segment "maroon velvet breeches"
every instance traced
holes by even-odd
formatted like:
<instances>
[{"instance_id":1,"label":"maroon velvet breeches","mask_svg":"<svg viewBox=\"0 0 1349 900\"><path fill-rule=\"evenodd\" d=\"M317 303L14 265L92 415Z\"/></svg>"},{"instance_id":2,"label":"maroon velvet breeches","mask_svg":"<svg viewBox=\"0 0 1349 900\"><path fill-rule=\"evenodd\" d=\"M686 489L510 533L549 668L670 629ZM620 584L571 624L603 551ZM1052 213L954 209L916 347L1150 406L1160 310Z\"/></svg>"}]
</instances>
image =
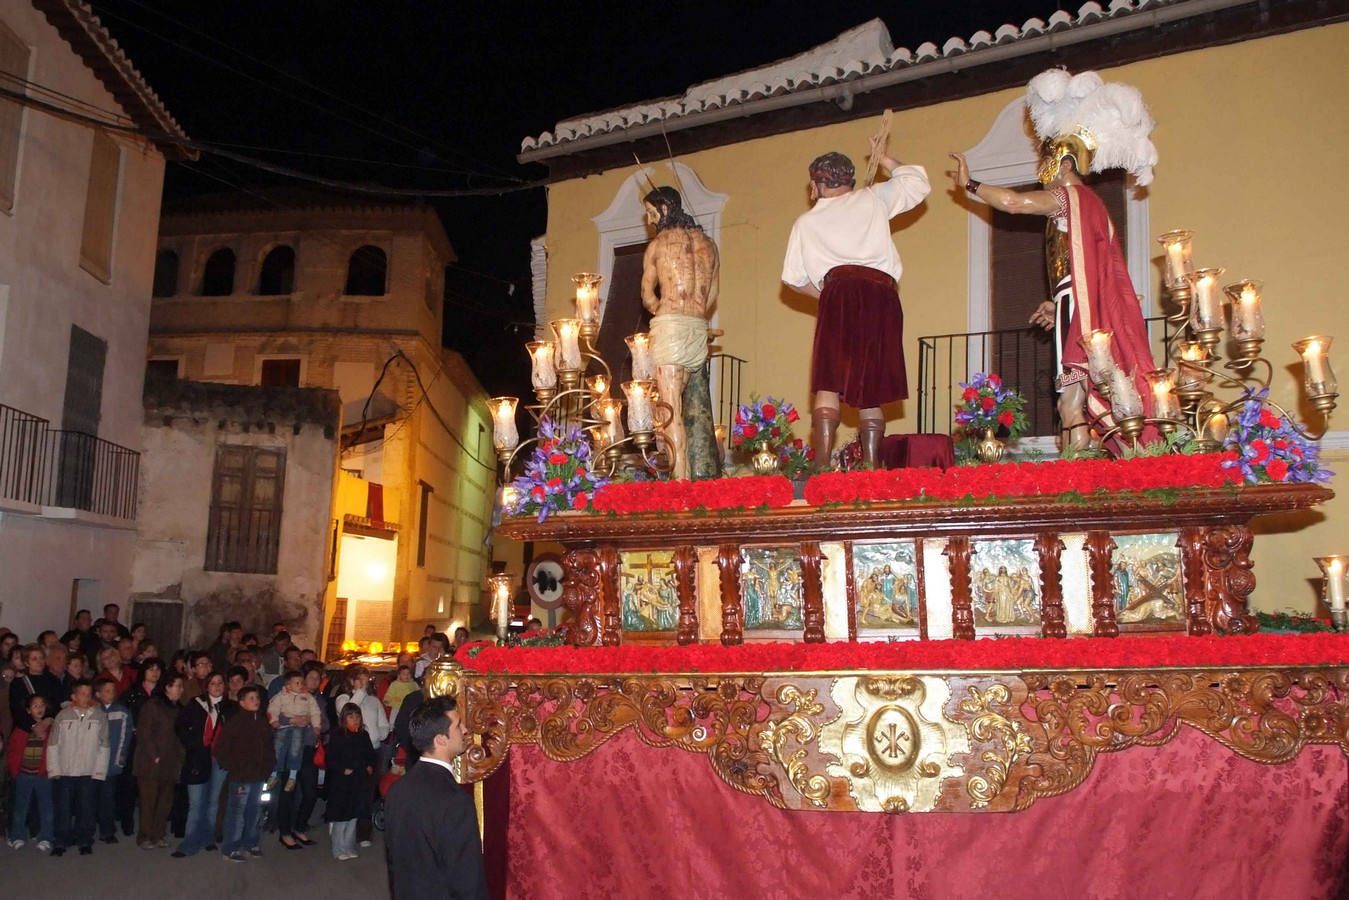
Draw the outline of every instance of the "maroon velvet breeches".
<instances>
[{"instance_id":1,"label":"maroon velvet breeches","mask_svg":"<svg viewBox=\"0 0 1349 900\"><path fill-rule=\"evenodd\" d=\"M837 266L828 273L820 296L812 357L812 391L837 391L843 403L856 408L877 407L894 400L907 398L908 394L903 348L903 313L893 279L884 273L866 266Z\"/></svg>"}]
</instances>

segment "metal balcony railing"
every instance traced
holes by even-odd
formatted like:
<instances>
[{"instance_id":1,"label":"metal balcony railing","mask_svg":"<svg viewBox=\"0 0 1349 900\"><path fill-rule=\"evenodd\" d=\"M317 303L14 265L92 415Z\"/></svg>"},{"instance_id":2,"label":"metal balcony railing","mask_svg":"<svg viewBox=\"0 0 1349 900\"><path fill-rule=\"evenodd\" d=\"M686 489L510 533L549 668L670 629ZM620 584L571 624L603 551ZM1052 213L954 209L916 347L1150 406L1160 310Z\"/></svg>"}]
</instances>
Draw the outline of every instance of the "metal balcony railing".
<instances>
[{"instance_id":1,"label":"metal balcony railing","mask_svg":"<svg viewBox=\"0 0 1349 900\"><path fill-rule=\"evenodd\" d=\"M712 377L717 393L716 423L723 424L730 422L740 404L743 382L743 368L747 364L747 360L725 353L716 353L709 357L712 369Z\"/></svg>"},{"instance_id":2,"label":"metal balcony railing","mask_svg":"<svg viewBox=\"0 0 1349 900\"><path fill-rule=\"evenodd\" d=\"M966 382L977 372L997 372L1007 385L1017 388L1025 399L1029 427L1026 433L1034 436L1055 435L1058 430L1056 405L1054 347L1051 333L1032 326L992 331L924 336L919 338L918 431L925 433L951 433L960 392L959 382ZM1147 319L1154 357L1160 365L1167 365L1166 348L1170 334L1167 319L1159 316Z\"/></svg>"},{"instance_id":3,"label":"metal balcony railing","mask_svg":"<svg viewBox=\"0 0 1349 900\"><path fill-rule=\"evenodd\" d=\"M86 433L52 428L46 419L0 404L0 496L36 505L76 509L133 521L136 515L139 463L138 452Z\"/></svg>"}]
</instances>

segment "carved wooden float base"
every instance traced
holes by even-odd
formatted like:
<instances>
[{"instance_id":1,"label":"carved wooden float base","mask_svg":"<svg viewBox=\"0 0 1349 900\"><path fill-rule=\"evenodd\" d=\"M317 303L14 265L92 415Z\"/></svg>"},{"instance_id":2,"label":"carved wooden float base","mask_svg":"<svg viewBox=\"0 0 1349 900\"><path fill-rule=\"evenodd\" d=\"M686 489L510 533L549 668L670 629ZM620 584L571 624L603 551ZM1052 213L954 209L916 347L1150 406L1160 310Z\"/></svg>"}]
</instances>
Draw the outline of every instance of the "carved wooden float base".
<instances>
[{"instance_id":1,"label":"carved wooden float base","mask_svg":"<svg viewBox=\"0 0 1349 900\"><path fill-rule=\"evenodd\" d=\"M629 727L651 747L705 754L714 772L731 787L785 809L897 812L1012 812L1082 785L1100 753L1165 744L1189 726L1248 759L1272 765L1293 760L1307 743L1336 744L1349 753L1349 667L1252 667L1139 669L1115 671L922 672L775 672L705 675L672 674L517 676L468 672L449 662L436 667L428 681L429 695L457 695L476 744L455 764L460 781L480 781L502 765L512 744L537 744L550 759L566 762L600 751L609 738Z\"/></svg>"}]
</instances>

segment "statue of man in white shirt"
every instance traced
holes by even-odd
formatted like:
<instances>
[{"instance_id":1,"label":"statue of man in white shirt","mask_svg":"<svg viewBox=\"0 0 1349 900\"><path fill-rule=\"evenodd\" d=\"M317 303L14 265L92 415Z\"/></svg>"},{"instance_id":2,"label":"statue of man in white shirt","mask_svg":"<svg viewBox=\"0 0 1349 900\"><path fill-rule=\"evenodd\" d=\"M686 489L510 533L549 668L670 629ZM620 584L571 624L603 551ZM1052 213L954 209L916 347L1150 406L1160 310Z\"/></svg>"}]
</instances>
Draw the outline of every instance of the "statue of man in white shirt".
<instances>
[{"instance_id":1,"label":"statue of man in white shirt","mask_svg":"<svg viewBox=\"0 0 1349 900\"><path fill-rule=\"evenodd\" d=\"M819 466L828 467L839 420L840 401L859 409L859 434L866 466L879 467L879 449L885 426L882 404L908 397L903 347L903 313L896 289L903 268L890 232L890 219L921 204L931 190L924 168L901 164L886 153L882 135L871 140L871 151L889 180L855 191L855 168L847 156L833 151L817 158L810 165L812 209L800 216L791 230L781 281L801 292L820 299L812 356L811 388L813 395L812 443Z\"/></svg>"}]
</instances>

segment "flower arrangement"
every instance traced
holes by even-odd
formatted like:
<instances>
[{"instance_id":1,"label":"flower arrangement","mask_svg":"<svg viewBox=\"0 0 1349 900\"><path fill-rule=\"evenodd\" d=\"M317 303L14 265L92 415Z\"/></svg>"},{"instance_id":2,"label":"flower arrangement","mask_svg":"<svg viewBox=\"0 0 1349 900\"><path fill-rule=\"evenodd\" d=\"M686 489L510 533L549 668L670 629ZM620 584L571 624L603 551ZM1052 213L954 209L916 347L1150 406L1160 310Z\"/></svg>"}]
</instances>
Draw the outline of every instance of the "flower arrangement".
<instances>
[{"instance_id":1,"label":"flower arrangement","mask_svg":"<svg viewBox=\"0 0 1349 900\"><path fill-rule=\"evenodd\" d=\"M537 514L538 522L543 522L551 511L588 510L595 491L609 482L607 478L594 472L591 445L578 425L559 426L546 416L539 421L539 440L521 475L512 482L518 498L512 508L505 511L508 515Z\"/></svg>"},{"instance_id":2,"label":"flower arrangement","mask_svg":"<svg viewBox=\"0 0 1349 900\"><path fill-rule=\"evenodd\" d=\"M805 477L813 473L815 469L814 461L815 455L813 447L805 446L801 439L794 439L789 443L783 444L779 451L779 459L780 469L787 478L797 480Z\"/></svg>"},{"instance_id":3,"label":"flower arrangement","mask_svg":"<svg viewBox=\"0 0 1349 900\"><path fill-rule=\"evenodd\" d=\"M769 397L761 402L755 393L748 404L741 404L737 411L732 428L732 447L750 452L777 447L787 442L791 436L791 424L799 420L799 415L791 403Z\"/></svg>"},{"instance_id":4,"label":"flower arrangement","mask_svg":"<svg viewBox=\"0 0 1349 900\"><path fill-rule=\"evenodd\" d=\"M976 373L969 383L959 383L963 389L962 402L957 409L955 420L967 434L975 434L991 429L996 431L1000 427L1006 429L1009 439L1014 439L1024 432L1028 426L1024 399L1017 390L1005 387L999 375L995 374Z\"/></svg>"},{"instance_id":5,"label":"flower arrangement","mask_svg":"<svg viewBox=\"0 0 1349 900\"><path fill-rule=\"evenodd\" d=\"M1237 469L1248 483L1276 482L1299 483L1328 481L1334 473L1320 466L1317 446L1298 433L1286 416L1276 416L1264 403L1268 389L1249 393L1229 432L1225 447L1237 454L1235 458L1225 463L1227 467Z\"/></svg>"}]
</instances>

